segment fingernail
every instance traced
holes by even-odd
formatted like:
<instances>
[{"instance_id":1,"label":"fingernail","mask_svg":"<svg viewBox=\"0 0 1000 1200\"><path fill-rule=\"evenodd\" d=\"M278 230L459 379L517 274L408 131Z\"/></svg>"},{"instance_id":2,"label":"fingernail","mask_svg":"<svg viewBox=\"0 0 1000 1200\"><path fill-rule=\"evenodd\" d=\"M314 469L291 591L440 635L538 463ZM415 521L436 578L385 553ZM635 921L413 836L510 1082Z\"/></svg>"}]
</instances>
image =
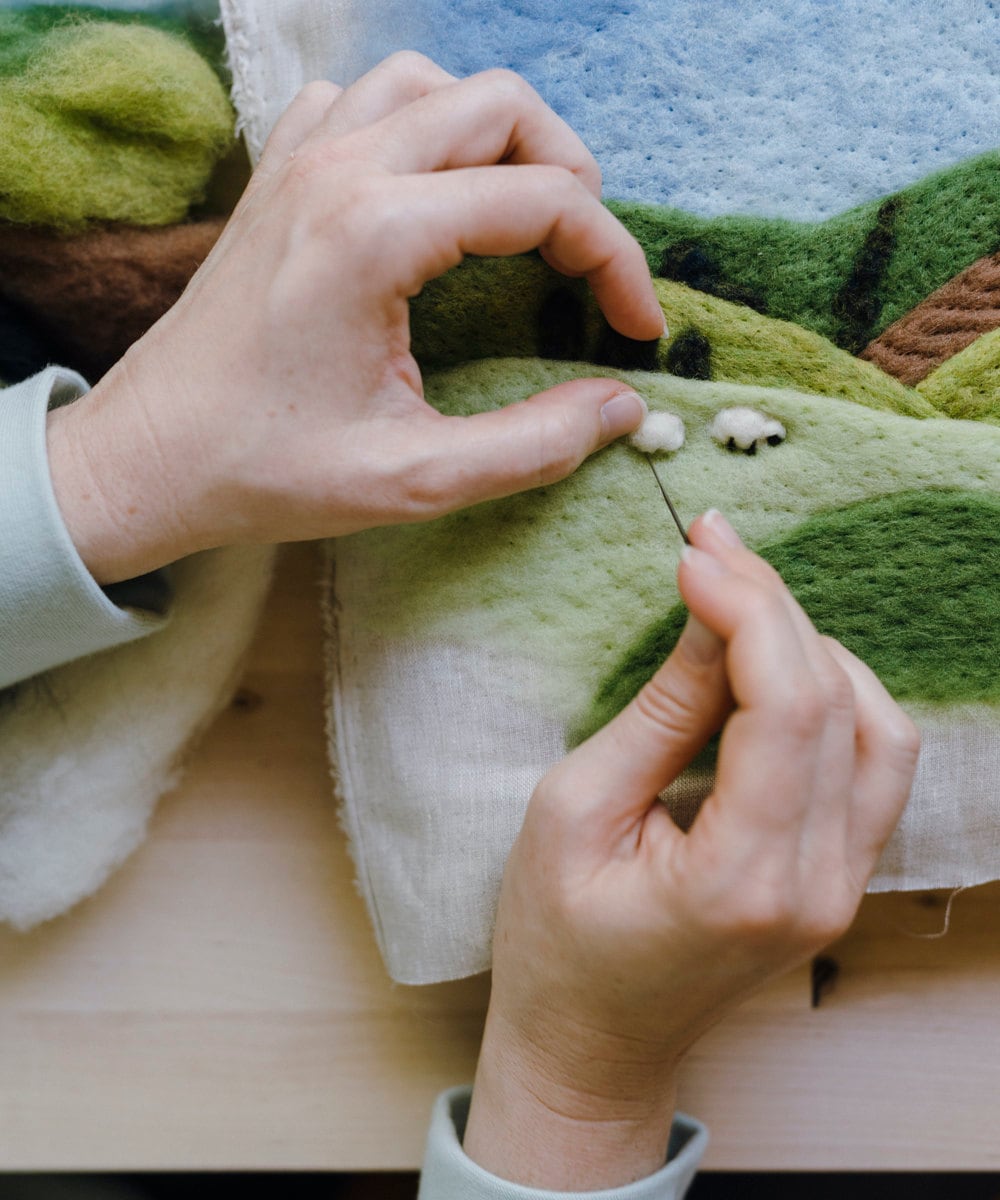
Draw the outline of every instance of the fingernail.
<instances>
[{"instance_id":1,"label":"fingernail","mask_svg":"<svg viewBox=\"0 0 1000 1200\"><path fill-rule=\"evenodd\" d=\"M606 443L633 431L640 424L648 410L643 400L635 392L625 391L617 394L605 402L600 410L602 443Z\"/></svg>"},{"instance_id":2,"label":"fingernail","mask_svg":"<svg viewBox=\"0 0 1000 1200\"><path fill-rule=\"evenodd\" d=\"M693 615L689 615L678 645L689 659L699 664L706 665L716 661L724 650L723 640Z\"/></svg>"},{"instance_id":3,"label":"fingernail","mask_svg":"<svg viewBox=\"0 0 1000 1200\"><path fill-rule=\"evenodd\" d=\"M693 546L688 545L684 547L681 553L682 561L698 573L708 576L717 578L731 573L727 567L712 555Z\"/></svg>"},{"instance_id":4,"label":"fingernail","mask_svg":"<svg viewBox=\"0 0 1000 1200\"><path fill-rule=\"evenodd\" d=\"M743 542L732 526L719 510L711 508L704 515L704 520L718 537L726 544L735 547L743 546Z\"/></svg>"}]
</instances>

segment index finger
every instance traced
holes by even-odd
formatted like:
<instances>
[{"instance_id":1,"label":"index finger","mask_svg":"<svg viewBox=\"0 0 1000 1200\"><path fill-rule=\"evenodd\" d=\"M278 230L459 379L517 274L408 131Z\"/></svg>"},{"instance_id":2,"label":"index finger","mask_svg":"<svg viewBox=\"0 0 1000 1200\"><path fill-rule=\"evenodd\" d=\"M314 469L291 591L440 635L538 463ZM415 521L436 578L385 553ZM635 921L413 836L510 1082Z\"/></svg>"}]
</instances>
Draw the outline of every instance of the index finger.
<instances>
[{"instance_id":1,"label":"index finger","mask_svg":"<svg viewBox=\"0 0 1000 1200\"><path fill-rule=\"evenodd\" d=\"M551 265L566 275L586 277L606 318L619 333L637 340L652 340L665 334L664 320L642 248L609 211L603 207L571 173L557 166L530 165L476 168L406 177L400 194L399 217L420 229L424 236L410 239L398 251L409 259L401 263L398 255L384 265L394 286L401 280L408 296L416 295L424 283L458 264L465 255L509 256L540 248Z\"/></svg>"},{"instance_id":2,"label":"index finger","mask_svg":"<svg viewBox=\"0 0 1000 1200\"><path fill-rule=\"evenodd\" d=\"M518 164L548 164L560 166L574 174L595 197L601 197L601 174L597 163L581 139L522 78L507 70L491 70L439 87L341 139L343 147L398 174L422 173L501 163Z\"/></svg>"}]
</instances>

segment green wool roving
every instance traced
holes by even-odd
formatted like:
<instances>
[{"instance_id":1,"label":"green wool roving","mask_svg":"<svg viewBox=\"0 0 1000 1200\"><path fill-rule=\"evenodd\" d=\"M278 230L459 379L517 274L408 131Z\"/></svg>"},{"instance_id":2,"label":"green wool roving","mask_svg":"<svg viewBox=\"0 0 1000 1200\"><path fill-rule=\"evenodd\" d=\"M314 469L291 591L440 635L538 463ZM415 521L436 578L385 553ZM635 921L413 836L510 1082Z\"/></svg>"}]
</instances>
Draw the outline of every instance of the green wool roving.
<instances>
[{"instance_id":1,"label":"green wool roving","mask_svg":"<svg viewBox=\"0 0 1000 1200\"><path fill-rule=\"evenodd\" d=\"M184 219L191 205L201 199L213 167L233 141L233 115L224 88L210 66L182 36L132 23L65 17L51 25L32 15L13 11L0 15L0 220L73 229L95 220L115 220L141 225L164 225Z\"/></svg>"},{"instance_id":2,"label":"green wool roving","mask_svg":"<svg viewBox=\"0 0 1000 1200\"><path fill-rule=\"evenodd\" d=\"M1000 621L996 620L1000 556L1000 496L957 490L907 491L817 514L779 541L758 547L759 553L775 567L820 632L837 639L869 665L897 700L956 703L1000 703ZM642 633L602 682L587 713L572 729L570 741L581 742L616 715L652 676L677 642L688 614L680 602Z\"/></svg>"},{"instance_id":3,"label":"green wool roving","mask_svg":"<svg viewBox=\"0 0 1000 1200\"><path fill-rule=\"evenodd\" d=\"M510 673L510 696L576 728L601 686L643 632L677 605L676 572L681 546L644 456L619 442L588 460L573 476L558 484L451 515L426 525L386 528L342 539L337 544L338 596L377 638L433 645L489 646ZM687 432L684 448L660 459L659 470L686 523L713 505L725 512L751 547L773 545L793 536L797 527L864 502L879 501L915 491L972 493L986 505L974 511L977 534L1000 524L1000 429L988 424L944 420L922 421L825 396L712 381L685 380L661 373L606 371L634 385L654 409L681 416ZM566 379L596 373L590 365L511 359L480 361L428 377L427 398L444 413L463 415L499 408ZM784 443L750 456L730 453L711 438L710 427L720 409L744 405L781 421L788 433ZM909 568L899 577L899 638L910 639L925 623L920 604L949 577L945 550L929 553L924 574ZM984 539L978 622L1000 626L999 571ZM883 526L871 531L869 570L885 584L893 567L884 547L892 532ZM868 601L841 594L844 605L866 615ZM914 536L925 540L934 509L923 516ZM928 697L936 696L931 671L922 672ZM491 686L504 689L506 676L499 668ZM835 538L840 527L831 515L827 531ZM863 516L855 522L855 539L864 532ZM864 573L852 575L852 586L859 587Z\"/></svg>"},{"instance_id":4,"label":"green wool roving","mask_svg":"<svg viewBox=\"0 0 1000 1200\"><path fill-rule=\"evenodd\" d=\"M414 354L426 370L484 357L533 356L592 362L604 366L663 370L679 376L789 388L843 398L870 407L921 417L940 416L931 400L898 382L873 364L855 358L821 336L788 321L769 319L749 308L664 279L654 281L670 334L654 343L636 343L615 334L604 320L585 285L562 277L535 255L506 259L470 259L444 277L429 283L410 307ZM693 343L695 333L704 345L695 358L678 352Z\"/></svg>"},{"instance_id":5,"label":"green wool roving","mask_svg":"<svg viewBox=\"0 0 1000 1200\"><path fill-rule=\"evenodd\" d=\"M869 203L820 223L730 215L710 219L659 206L612 201L610 207L642 244L652 271L708 292L748 304L773 317L792 320L819 333L853 354L859 352L872 338L972 262L997 250L1000 239L1000 152L993 151L929 177L889 197Z\"/></svg>"},{"instance_id":6,"label":"green wool roving","mask_svg":"<svg viewBox=\"0 0 1000 1200\"><path fill-rule=\"evenodd\" d=\"M1000 424L1000 329L981 336L966 348L947 361L918 384L916 390L936 408L954 418L977 420Z\"/></svg>"}]
</instances>

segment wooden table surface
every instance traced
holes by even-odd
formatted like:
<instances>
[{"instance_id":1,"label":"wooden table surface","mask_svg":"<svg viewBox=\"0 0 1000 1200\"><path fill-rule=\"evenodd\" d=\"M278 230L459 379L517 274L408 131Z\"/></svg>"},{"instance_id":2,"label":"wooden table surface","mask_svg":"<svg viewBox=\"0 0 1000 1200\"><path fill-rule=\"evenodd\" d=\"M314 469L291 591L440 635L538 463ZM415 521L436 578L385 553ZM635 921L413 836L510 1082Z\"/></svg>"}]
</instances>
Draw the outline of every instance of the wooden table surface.
<instances>
[{"instance_id":1,"label":"wooden table surface","mask_svg":"<svg viewBox=\"0 0 1000 1200\"><path fill-rule=\"evenodd\" d=\"M240 696L201 743L182 789L159 805L147 842L99 894L70 914L25 936L0 931L0 1169L405 1169L419 1165L429 1104L438 1089L471 1078L488 990L484 978L417 990L391 984L378 959L331 798L325 761L316 555L310 546L287 550ZM1000 1169L1000 886L963 891L954 900L947 936L928 938L944 924L945 898L939 894L868 898L852 932L834 950L840 976L818 1009L810 1006L809 972L804 968L767 989L694 1048L684 1070L680 1103L709 1123L713 1138L706 1166L722 1169Z\"/></svg>"}]
</instances>

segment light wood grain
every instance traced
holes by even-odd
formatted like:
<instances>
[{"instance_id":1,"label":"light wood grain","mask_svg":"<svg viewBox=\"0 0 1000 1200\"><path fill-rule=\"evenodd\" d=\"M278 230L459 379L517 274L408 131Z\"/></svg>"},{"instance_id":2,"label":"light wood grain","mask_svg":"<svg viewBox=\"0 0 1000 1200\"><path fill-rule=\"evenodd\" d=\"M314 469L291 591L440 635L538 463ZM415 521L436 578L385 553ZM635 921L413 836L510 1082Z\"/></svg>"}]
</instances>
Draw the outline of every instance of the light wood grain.
<instances>
[{"instance_id":1,"label":"light wood grain","mask_svg":"<svg viewBox=\"0 0 1000 1200\"><path fill-rule=\"evenodd\" d=\"M331 800L323 742L321 656L314 550L300 546L287 552L239 702L224 714L197 750L184 786L159 806L149 840L95 898L29 935L0 934L0 1170L99 1169L412 1168L420 1162L428 1107L438 1089L471 1078L488 990L484 979L419 990L392 985L379 962ZM1000 1169L1000 886L963 892L954 901L949 934L935 941L916 936L942 927L943 896L870 897L852 931L833 951L842 967L837 984L818 1009L810 1008L808 971L800 970L756 997L693 1050L683 1074L682 1106L709 1122L713 1139L707 1165L721 1169Z\"/></svg>"}]
</instances>

